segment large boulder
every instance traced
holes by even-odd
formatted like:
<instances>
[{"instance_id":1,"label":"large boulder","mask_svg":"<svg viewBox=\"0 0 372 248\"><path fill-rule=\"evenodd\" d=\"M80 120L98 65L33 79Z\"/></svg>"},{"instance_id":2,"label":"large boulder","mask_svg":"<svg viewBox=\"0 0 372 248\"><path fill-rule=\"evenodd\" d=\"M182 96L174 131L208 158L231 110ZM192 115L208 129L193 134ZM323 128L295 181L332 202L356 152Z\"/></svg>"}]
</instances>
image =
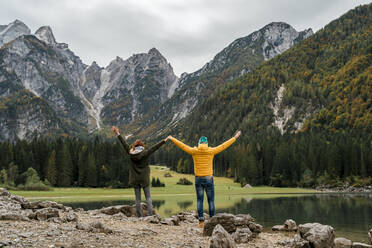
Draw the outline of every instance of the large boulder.
<instances>
[{"instance_id":1,"label":"large boulder","mask_svg":"<svg viewBox=\"0 0 372 248\"><path fill-rule=\"evenodd\" d=\"M218 223L220 225L229 233L232 233L236 231L235 221L235 217L233 214L223 213L219 213L207 221L206 222L204 226L203 233L204 236L211 236L216 225L217 227Z\"/></svg>"},{"instance_id":2,"label":"large boulder","mask_svg":"<svg viewBox=\"0 0 372 248\"><path fill-rule=\"evenodd\" d=\"M34 213L37 220L41 220L44 221L50 218L59 217L59 211L57 209L53 208L44 208L42 209L36 210Z\"/></svg>"},{"instance_id":3,"label":"large boulder","mask_svg":"<svg viewBox=\"0 0 372 248\"><path fill-rule=\"evenodd\" d=\"M252 218L248 213L247 215L241 214L236 215L225 213L219 213L207 221L206 222L204 226L203 233L204 236L209 236L212 234L214 227L218 224L219 224L224 227L225 230L229 233L234 233L239 227L242 228L249 228L252 233L253 231L253 236L257 236L258 233L262 232L263 228L262 226L256 223L255 222L254 218Z\"/></svg>"},{"instance_id":4,"label":"large boulder","mask_svg":"<svg viewBox=\"0 0 372 248\"><path fill-rule=\"evenodd\" d=\"M232 237L236 243L240 244L241 243L247 243L253 239L253 234L249 228L244 228L238 227L236 231L232 235Z\"/></svg>"},{"instance_id":5,"label":"large boulder","mask_svg":"<svg viewBox=\"0 0 372 248\"><path fill-rule=\"evenodd\" d=\"M307 224L299 225L299 231L302 238L310 242L311 246L315 248L330 248L334 247L334 242L335 236L333 227L327 225L323 225L318 223L305 223Z\"/></svg>"},{"instance_id":6,"label":"large boulder","mask_svg":"<svg viewBox=\"0 0 372 248\"><path fill-rule=\"evenodd\" d=\"M345 238L339 237L341 238L337 238L334 240L335 248L352 248L352 241Z\"/></svg>"},{"instance_id":7,"label":"large boulder","mask_svg":"<svg viewBox=\"0 0 372 248\"><path fill-rule=\"evenodd\" d=\"M234 241L228 232L219 224L217 224L214 228L210 242L210 248L234 248L237 246L236 245Z\"/></svg>"}]
</instances>

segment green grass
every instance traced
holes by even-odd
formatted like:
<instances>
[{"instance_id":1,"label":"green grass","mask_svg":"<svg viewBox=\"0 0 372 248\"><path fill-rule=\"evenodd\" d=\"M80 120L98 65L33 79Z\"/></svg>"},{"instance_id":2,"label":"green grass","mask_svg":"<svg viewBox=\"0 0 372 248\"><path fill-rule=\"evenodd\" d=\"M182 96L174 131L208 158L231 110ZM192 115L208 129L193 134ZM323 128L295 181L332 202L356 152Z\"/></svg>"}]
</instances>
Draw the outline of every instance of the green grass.
<instances>
[{"instance_id":1,"label":"green grass","mask_svg":"<svg viewBox=\"0 0 372 248\"><path fill-rule=\"evenodd\" d=\"M73 200L71 199L75 198L80 201L83 200L89 201L90 200L110 198L113 199L119 199L123 197L130 199L134 197L133 188L123 189L96 188L54 188L54 191L10 191L14 194L23 196L30 199L57 198ZM194 182L194 175L182 174L172 171L165 167L161 166L151 166L151 177L159 178L167 186L163 187L154 187L150 189L153 197L163 196L188 195L195 196L195 190L194 185L180 185L176 184L181 177L184 177L193 182ZM236 183L232 179L224 177L214 177L215 189L216 195L226 194L230 195L253 194L295 194L314 193L314 190L299 188L279 188L264 186L255 187L248 189L240 187L240 184ZM170 173L173 177L164 177L164 173Z\"/></svg>"},{"instance_id":2,"label":"green grass","mask_svg":"<svg viewBox=\"0 0 372 248\"><path fill-rule=\"evenodd\" d=\"M182 176L194 183L194 176L187 174L181 174L170 170L163 166L151 166L151 177L159 178L167 186L163 187L155 187L151 188L152 200L160 200L166 202L156 211L163 216L168 216L183 210L196 209L195 185L178 185L176 184ZM52 200L60 203L112 201L121 200L134 200L134 193L132 188L126 189L94 188L54 188L54 191L11 191L12 194L20 195L25 197L30 200ZM240 187L240 184L234 182L233 179L224 177L214 177L215 189L215 198L216 208L228 208L234 206L237 202L247 200L254 198L262 198L285 197L310 193L315 193L316 191L307 189L297 188L278 188L265 186L255 187L248 189ZM164 177L164 173L170 173L173 177ZM209 206L205 203L205 207Z\"/></svg>"}]
</instances>

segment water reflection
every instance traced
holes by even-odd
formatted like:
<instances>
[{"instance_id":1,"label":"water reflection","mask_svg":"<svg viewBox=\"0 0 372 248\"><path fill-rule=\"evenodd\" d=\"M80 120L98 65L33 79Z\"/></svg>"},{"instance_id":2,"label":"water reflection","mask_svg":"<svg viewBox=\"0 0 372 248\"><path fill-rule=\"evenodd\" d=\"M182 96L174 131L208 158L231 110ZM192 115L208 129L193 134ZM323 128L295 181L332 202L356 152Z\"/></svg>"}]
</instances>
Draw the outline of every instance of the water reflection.
<instances>
[{"instance_id":1,"label":"water reflection","mask_svg":"<svg viewBox=\"0 0 372 248\"><path fill-rule=\"evenodd\" d=\"M255 218L258 223L263 224L268 230L272 225L282 224L285 220L290 218L295 220L298 224L310 222L317 222L334 226L337 238L341 236L357 241L367 242L367 231L372 228L372 194L312 194L310 195L287 195L283 196L279 195L216 195L216 212L226 212L236 214L250 214ZM162 216L169 216L181 211L190 210L196 210L196 201L195 196L163 196L153 199L154 209ZM66 204L74 208L81 207L86 210L91 209L95 209L113 205L134 204L134 200L121 200L119 201L110 201ZM203 208L208 209L206 200Z\"/></svg>"}]
</instances>

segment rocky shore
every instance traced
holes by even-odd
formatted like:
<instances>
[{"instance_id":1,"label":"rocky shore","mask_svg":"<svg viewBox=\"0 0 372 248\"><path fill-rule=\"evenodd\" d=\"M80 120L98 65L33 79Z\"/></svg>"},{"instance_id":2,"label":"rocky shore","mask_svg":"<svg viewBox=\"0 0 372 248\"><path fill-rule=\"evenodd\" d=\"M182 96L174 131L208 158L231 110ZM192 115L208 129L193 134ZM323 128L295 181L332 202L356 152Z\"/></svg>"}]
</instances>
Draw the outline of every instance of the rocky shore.
<instances>
[{"instance_id":1,"label":"rocky shore","mask_svg":"<svg viewBox=\"0 0 372 248\"><path fill-rule=\"evenodd\" d=\"M114 206L96 210L85 211L81 209L72 209L61 204L49 201L39 202L30 202L22 197L11 195L8 191L0 189L0 247L68 247L72 248L85 247L195 247L250 247L255 248L274 247L372 247L367 245L363 246L335 246L335 239L332 227L311 223L297 226L294 221L286 223L281 231L263 232L262 226L255 222L254 218L249 215L218 214L212 218L207 220L203 229L197 227L198 221L194 212L183 212L168 218L163 219L157 215L139 218L135 217L135 207L126 205ZM328 234L319 242L320 233ZM147 211L145 203L142 205L143 211ZM295 233L298 228L299 234Z\"/></svg>"},{"instance_id":2,"label":"rocky shore","mask_svg":"<svg viewBox=\"0 0 372 248\"><path fill-rule=\"evenodd\" d=\"M372 185L368 186L360 187L355 187L348 184L345 184L345 185L338 187L331 186L329 185L325 185L319 186L315 188L316 190L321 192L338 193L371 193L372 191Z\"/></svg>"}]
</instances>

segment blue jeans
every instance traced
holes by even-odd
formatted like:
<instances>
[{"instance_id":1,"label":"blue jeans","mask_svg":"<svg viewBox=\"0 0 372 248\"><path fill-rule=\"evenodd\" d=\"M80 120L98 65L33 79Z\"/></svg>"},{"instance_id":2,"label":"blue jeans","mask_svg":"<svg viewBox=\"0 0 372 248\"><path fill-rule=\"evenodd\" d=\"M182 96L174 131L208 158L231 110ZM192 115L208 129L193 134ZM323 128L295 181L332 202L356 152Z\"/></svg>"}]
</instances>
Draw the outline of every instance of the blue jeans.
<instances>
[{"instance_id":1,"label":"blue jeans","mask_svg":"<svg viewBox=\"0 0 372 248\"><path fill-rule=\"evenodd\" d=\"M195 177L195 184L197 199L197 208L199 221L204 221L203 208L204 194L204 190L206 191L209 208L209 213L210 217L214 216L215 215L214 194L214 185L213 176L208 176L206 177Z\"/></svg>"},{"instance_id":2,"label":"blue jeans","mask_svg":"<svg viewBox=\"0 0 372 248\"><path fill-rule=\"evenodd\" d=\"M139 186L134 186L135 195L136 199L136 210L138 218L143 216L141 204L141 187ZM146 186L148 187L143 188L147 204L147 214L148 216L152 215L152 203L150 191L150 186Z\"/></svg>"}]
</instances>

